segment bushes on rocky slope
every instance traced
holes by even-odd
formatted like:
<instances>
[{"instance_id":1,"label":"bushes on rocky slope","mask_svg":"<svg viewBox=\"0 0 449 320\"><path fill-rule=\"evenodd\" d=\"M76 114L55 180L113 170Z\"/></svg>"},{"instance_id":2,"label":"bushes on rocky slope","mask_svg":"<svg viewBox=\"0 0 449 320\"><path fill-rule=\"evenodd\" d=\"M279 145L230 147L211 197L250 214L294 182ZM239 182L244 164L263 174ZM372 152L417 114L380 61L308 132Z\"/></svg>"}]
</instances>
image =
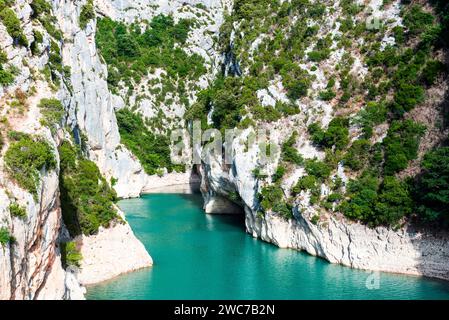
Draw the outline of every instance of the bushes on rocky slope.
<instances>
[{"instance_id":1,"label":"bushes on rocky slope","mask_svg":"<svg viewBox=\"0 0 449 320\"><path fill-rule=\"evenodd\" d=\"M308 131L311 136L311 140L316 144L321 147L326 148L330 148L334 146L338 149L343 149L348 145L349 141L349 133L348 128L349 124L349 120L341 117L337 117L332 119L328 126L327 130L323 130L317 123L313 123L308 127Z\"/></svg>"},{"instance_id":2,"label":"bushes on rocky slope","mask_svg":"<svg viewBox=\"0 0 449 320\"><path fill-rule=\"evenodd\" d=\"M14 241L14 237L11 235L9 229L5 227L1 227L0 230L0 245L3 247L9 243L13 242Z\"/></svg>"},{"instance_id":3,"label":"bushes on rocky slope","mask_svg":"<svg viewBox=\"0 0 449 320\"><path fill-rule=\"evenodd\" d=\"M14 73L10 70L6 70L4 66L4 64L8 62L8 59L6 53L2 50L0 48L0 85L5 86L10 84L13 83L14 79Z\"/></svg>"},{"instance_id":4,"label":"bushes on rocky slope","mask_svg":"<svg viewBox=\"0 0 449 320\"><path fill-rule=\"evenodd\" d=\"M88 22L95 18L95 13L94 9L93 0L88 0L86 4L82 6L79 19L79 24L81 29L85 29L87 25Z\"/></svg>"},{"instance_id":5,"label":"bushes on rocky slope","mask_svg":"<svg viewBox=\"0 0 449 320\"><path fill-rule=\"evenodd\" d=\"M9 136L12 141L10 146L6 152L4 158L6 166L6 169L10 175L19 185L19 186L33 194L36 198L40 181L40 172L44 169L48 171L54 169L56 166L56 160L53 149L47 141L40 137L28 135L23 133L12 132Z\"/></svg>"},{"instance_id":6,"label":"bushes on rocky slope","mask_svg":"<svg viewBox=\"0 0 449 320\"><path fill-rule=\"evenodd\" d=\"M275 184L273 185L269 185L262 188L258 196L261 206L261 210L264 212L271 210L279 214L284 218L289 219L293 217L292 210L292 206L284 200L284 193L282 189L279 185Z\"/></svg>"},{"instance_id":7,"label":"bushes on rocky slope","mask_svg":"<svg viewBox=\"0 0 449 320\"><path fill-rule=\"evenodd\" d=\"M82 233L86 235L96 234L100 226L107 227L115 220L119 220L114 204L117 198L115 192L108 184L95 163L84 158L80 152L67 141L63 141L58 149L60 157L60 193L62 213L64 222L72 237L74 237Z\"/></svg>"},{"instance_id":8,"label":"bushes on rocky slope","mask_svg":"<svg viewBox=\"0 0 449 320\"><path fill-rule=\"evenodd\" d=\"M385 159L384 170L386 175L391 175L404 169L408 166L408 162L416 158L419 145L419 140L425 131L425 127L410 120L405 120L403 121L393 121L389 129L387 136L382 143L385 149Z\"/></svg>"},{"instance_id":9,"label":"bushes on rocky slope","mask_svg":"<svg viewBox=\"0 0 449 320\"><path fill-rule=\"evenodd\" d=\"M147 173L151 175L159 173L162 168L166 168L170 173L174 170L179 172L185 170L184 165L176 165L171 162L170 155L170 142L167 136L154 134L147 129L140 115L134 113L128 109L120 109L116 114L120 134L122 143L138 158L144 169Z\"/></svg>"},{"instance_id":10,"label":"bushes on rocky slope","mask_svg":"<svg viewBox=\"0 0 449 320\"><path fill-rule=\"evenodd\" d=\"M0 19L5 26L9 35L14 39L15 43L20 44L18 45L28 46L28 42L23 32L20 21L15 13L12 9L8 7L10 5L9 1L0 0Z\"/></svg>"},{"instance_id":11,"label":"bushes on rocky slope","mask_svg":"<svg viewBox=\"0 0 449 320\"><path fill-rule=\"evenodd\" d=\"M17 217L22 219L26 217L27 215L26 208L21 206L17 203L14 202L10 204L8 208L9 208L10 213L13 217Z\"/></svg>"},{"instance_id":12,"label":"bushes on rocky slope","mask_svg":"<svg viewBox=\"0 0 449 320\"><path fill-rule=\"evenodd\" d=\"M157 15L148 25L144 31L138 24L133 24L129 27L123 23L114 21L108 18L99 19L97 24L96 43L99 50L108 65L108 83L113 91L117 91L121 79L127 87L131 87L138 82L148 73L157 68L163 68L167 73L167 79L173 81L177 79L182 80L172 84L179 87L173 89L185 92L185 88L181 86L188 80L197 80L205 71L203 58L196 54L189 55L179 47L185 43L191 24L190 20L181 19L176 25L171 16Z\"/></svg>"},{"instance_id":13,"label":"bushes on rocky slope","mask_svg":"<svg viewBox=\"0 0 449 320\"><path fill-rule=\"evenodd\" d=\"M423 221L435 223L442 223L447 227L449 224L449 147L441 147L426 154L422 162L423 172L417 178L413 190L414 197L417 203L417 211L420 217Z\"/></svg>"},{"instance_id":14,"label":"bushes on rocky slope","mask_svg":"<svg viewBox=\"0 0 449 320\"><path fill-rule=\"evenodd\" d=\"M48 127L53 128L61 123L62 118L64 114L64 109L62 103L57 99L52 98L48 99L44 98L45 99L41 99L38 106L43 116L43 119L41 119L41 124Z\"/></svg>"},{"instance_id":15,"label":"bushes on rocky slope","mask_svg":"<svg viewBox=\"0 0 449 320\"><path fill-rule=\"evenodd\" d=\"M304 161L303 157L301 155L294 146L294 143L295 145L298 134L295 130L292 134L282 145L281 151L282 153L282 160L284 161L293 163L297 165L302 165Z\"/></svg>"},{"instance_id":16,"label":"bushes on rocky slope","mask_svg":"<svg viewBox=\"0 0 449 320\"><path fill-rule=\"evenodd\" d=\"M48 33L50 35L57 40L61 41L63 37L62 32L56 26L56 19L51 13L51 5L45 0L32 0L34 1L30 4L33 10L33 14L32 15L33 19L39 20Z\"/></svg>"},{"instance_id":17,"label":"bushes on rocky slope","mask_svg":"<svg viewBox=\"0 0 449 320\"><path fill-rule=\"evenodd\" d=\"M82 260L82 256L75 242L71 241L71 242L60 243L61 249L61 258L63 267L66 268L70 266L76 267L80 267L81 262Z\"/></svg>"},{"instance_id":18,"label":"bushes on rocky slope","mask_svg":"<svg viewBox=\"0 0 449 320\"><path fill-rule=\"evenodd\" d=\"M32 17L36 17L40 16L44 14L49 14L51 10L51 5L45 0L33 0L30 5L33 11Z\"/></svg>"},{"instance_id":19,"label":"bushes on rocky slope","mask_svg":"<svg viewBox=\"0 0 449 320\"><path fill-rule=\"evenodd\" d=\"M371 226L385 225L392 226L397 226L401 219L412 212L413 206L408 185L394 177L388 176L381 182L379 178L371 172L367 171L355 180L351 180L348 185L348 194L351 198L345 201L340 205L340 210L349 218L367 223Z\"/></svg>"}]
</instances>

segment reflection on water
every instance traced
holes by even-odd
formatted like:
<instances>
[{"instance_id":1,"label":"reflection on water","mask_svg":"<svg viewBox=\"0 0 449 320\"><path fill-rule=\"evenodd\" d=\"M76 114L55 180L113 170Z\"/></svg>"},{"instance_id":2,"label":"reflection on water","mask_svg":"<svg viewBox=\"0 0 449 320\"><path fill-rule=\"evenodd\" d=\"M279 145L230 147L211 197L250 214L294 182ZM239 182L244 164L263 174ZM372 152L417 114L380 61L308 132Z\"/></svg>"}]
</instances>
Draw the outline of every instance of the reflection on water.
<instances>
[{"instance_id":1,"label":"reflection on water","mask_svg":"<svg viewBox=\"0 0 449 320\"><path fill-rule=\"evenodd\" d=\"M294 250L282 249L255 239L244 232L244 218L240 216L206 215L201 209L202 203L199 195L171 194L150 194L138 199L121 200L119 205L126 212L128 220L137 236L144 244L154 259L154 267L127 274L88 289L88 299L449 299L449 283L416 277L379 273L379 289L369 290L366 285L370 272L330 264L323 260Z\"/></svg>"}]
</instances>

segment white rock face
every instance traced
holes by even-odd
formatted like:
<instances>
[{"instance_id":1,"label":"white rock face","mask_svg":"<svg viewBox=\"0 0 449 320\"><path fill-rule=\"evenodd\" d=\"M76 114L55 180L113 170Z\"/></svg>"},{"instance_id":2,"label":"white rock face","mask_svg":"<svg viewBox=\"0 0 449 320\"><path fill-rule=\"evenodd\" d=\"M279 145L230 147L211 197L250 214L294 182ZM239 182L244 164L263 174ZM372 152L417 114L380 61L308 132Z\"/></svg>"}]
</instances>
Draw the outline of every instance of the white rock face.
<instances>
[{"instance_id":1,"label":"white rock face","mask_svg":"<svg viewBox=\"0 0 449 320\"><path fill-rule=\"evenodd\" d=\"M3 187L0 188L0 226L8 228L15 239L14 244L7 244L0 249L0 299L62 299L66 290L64 283L65 273L61 265L59 249L55 246L59 231L61 216L58 200L58 178L56 172L51 172L42 177L42 195L39 202L35 203L32 195L22 190L12 183L5 181L4 177L1 177ZM11 195L22 205L27 205L27 216L24 220L10 216L8 207Z\"/></svg>"},{"instance_id":2,"label":"white rock face","mask_svg":"<svg viewBox=\"0 0 449 320\"><path fill-rule=\"evenodd\" d=\"M307 204L303 205L299 204L294 209L295 219L287 220L273 213L267 213L263 216L257 214L257 204L258 182L251 173L255 166L254 152L251 148L247 153L239 152L238 144L234 144L234 155L232 168L228 171L223 170L216 159L214 165L202 165L202 190L206 208L208 213L234 213L232 205L227 206L221 205L216 207L217 197L228 197L231 192L238 192L242 200L245 213L246 231L253 236L274 244L282 248L290 248L305 251L312 255L323 257L331 263L336 263L355 268L415 275L421 275L449 280L449 237L446 233L436 234L418 231L409 227L396 231L381 227L371 229L358 223L351 222L340 216L322 216L316 226L309 219L316 214L315 209ZM227 200L220 203L233 203Z\"/></svg>"},{"instance_id":3,"label":"white rock face","mask_svg":"<svg viewBox=\"0 0 449 320\"><path fill-rule=\"evenodd\" d=\"M59 204L59 191L58 170L46 171L41 172L40 186L36 201L30 193L21 189L5 171L3 157L9 145L6 141L0 153L0 227L6 228L16 241L6 244L0 248L0 299L63 299L69 296L83 296L82 289L78 286L67 287L65 283L66 273L62 268L58 242L59 233L61 225L61 212ZM41 98L47 98L53 95L46 83L33 79L30 69L42 67L48 60L47 53L28 59L27 65L24 64L25 58L29 58L27 50L21 47L15 47L11 38L7 33L4 26L0 23L0 46L8 57L8 64L16 67L20 71L13 84L0 90L1 117L7 116L11 129L41 136L50 144L55 152L59 139L59 133L53 136L48 128L43 128L39 121L40 113L37 105ZM18 89L27 93L31 86L36 87L36 94L27 99L27 112L23 114L8 111L7 105ZM30 7L26 1L17 1L14 8L24 23L24 31L27 38L32 38L30 15ZM11 216L8 207L13 201L26 208L27 216L22 219ZM43 45L48 45L48 36L44 36Z\"/></svg>"},{"instance_id":4,"label":"white rock face","mask_svg":"<svg viewBox=\"0 0 449 320\"><path fill-rule=\"evenodd\" d=\"M330 216L316 225L300 214L296 214L296 220L287 221L276 215L269 214L262 218L253 214L250 209L246 208L246 221L247 231L254 236L283 248L291 248L305 251L312 255L323 257L331 263L336 263L355 268L425 276L449 280L449 267L448 263L449 251L449 240L446 234L429 234L415 231L408 227L399 231L395 231L381 227L372 229L357 223L352 223L344 219Z\"/></svg>"},{"instance_id":5,"label":"white rock face","mask_svg":"<svg viewBox=\"0 0 449 320\"><path fill-rule=\"evenodd\" d=\"M49 37L45 30L31 20L30 0L16 0L13 9L21 20L25 35L29 41L33 41L33 28L37 28L43 35L43 43L39 45L42 54L32 55L26 48L14 45L4 26L0 22L0 46L8 58L8 66L16 68L19 72L13 84L5 88L0 88L0 115L8 118L10 129L43 136L52 146L57 157L56 149L65 133L60 130L54 135L40 124L40 112L37 106L42 98L58 97L69 112L68 124L84 131L87 135L89 147L89 157L96 162L103 174L109 179L113 177L118 178L116 189L120 197L138 196L146 184L147 177L138 162L121 144L113 108L123 108L124 100L109 93L106 82L106 69L96 52L94 37L95 21L91 22L84 32L78 28L78 14L85 1L51 1L53 11L64 34L64 41L61 45L64 65L71 67L71 89L63 85L54 93L45 81L40 80L39 71L47 64L48 56ZM0 227L5 227L15 239L14 243L6 244L0 248L0 299L83 299L85 290L79 283L73 270L63 270L58 245L62 220L59 199L59 170L41 173L41 188L36 200L27 192L18 187L6 173L4 169L3 156L8 147L7 141L0 151ZM104 230L96 237L105 242L109 235L112 246L107 247L109 256L121 260L115 265L116 270L105 273L98 281L151 264L151 258L141 243L134 236L128 224L124 224L110 230ZM16 96L16 89L30 94L24 114L9 112L3 106ZM107 255L101 248L89 245L97 239L84 238L86 257L87 271L95 272L95 264L87 264L94 249L98 251L98 256ZM11 216L8 207L12 200L27 208L27 217L23 220ZM95 281L91 275L87 283ZM36 89L34 94L29 91L32 87ZM127 257L122 256L126 251Z\"/></svg>"},{"instance_id":6,"label":"white rock face","mask_svg":"<svg viewBox=\"0 0 449 320\"><path fill-rule=\"evenodd\" d=\"M78 16L83 3L70 1L54 1L55 13L65 37L72 40L64 42L63 51L64 64L70 66L72 71L71 80L73 91L73 95L68 94L70 109L69 125L76 126L87 134L89 149L89 156L91 160L95 161L103 175L109 180L113 177L117 180L115 188L119 197L129 197L138 196L146 183L146 175L137 160L132 156L130 152L120 145L120 137L115 116L114 109L122 107L124 103L121 98L110 93L107 84L107 69L101 62L95 44L95 20L90 21L85 31L78 27Z\"/></svg>"},{"instance_id":7,"label":"white rock face","mask_svg":"<svg viewBox=\"0 0 449 320\"><path fill-rule=\"evenodd\" d=\"M87 285L96 283L107 280L124 273L151 266L153 262L150 256L143 245L134 235L128 223L118 224L108 229L100 228L99 233L96 235L87 237L83 236L76 240L81 243L81 253L83 257L80 269L77 275L78 281L83 285Z\"/></svg>"}]
</instances>

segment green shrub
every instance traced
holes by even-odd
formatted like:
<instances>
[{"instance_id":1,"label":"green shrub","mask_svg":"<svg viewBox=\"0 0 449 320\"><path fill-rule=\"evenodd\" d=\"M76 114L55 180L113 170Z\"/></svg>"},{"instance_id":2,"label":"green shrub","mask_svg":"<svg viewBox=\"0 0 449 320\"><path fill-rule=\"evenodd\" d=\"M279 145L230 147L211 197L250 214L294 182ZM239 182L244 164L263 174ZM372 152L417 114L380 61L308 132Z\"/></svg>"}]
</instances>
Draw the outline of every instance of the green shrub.
<instances>
[{"instance_id":1,"label":"green shrub","mask_svg":"<svg viewBox=\"0 0 449 320\"><path fill-rule=\"evenodd\" d=\"M413 204L408 185L394 177L390 176L386 176L382 182L375 176L371 173L367 171L362 174L357 180L351 180L348 185L348 193L350 200L344 201L339 209L349 218L367 223L371 226L383 225L396 227L400 220L411 213L413 208Z\"/></svg>"},{"instance_id":2,"label":"green shrub","mask_svg":"<svg viewBox=\"0 0 449 320\"><path fill-rule=\"evenodd\" d=\"M425 127L410 120L404 120L402 121L393 121L388 131L387 135L383 141L383 145L385 150L385 159L384 170L386 175L391 175L404 169L408 166L408 162L416 158L420 139L425 131Z\"/></svg>"},{"instance_id":3,"label":"green shrub","mask_svg":"<svg viewBox=\"0 0 449 320\"><path fill-rule=\"evenodd\" d=\"M315 190L316 192L317 184L317 180L315 176L311 175L307 175L300 178L292 189L293 194L299 194L301 191L306 190Z\"/></svg>"},{"instance_id":4,"label":"green shrub","mask_svg":"<svg viewBox=\"0 0 449 320\"><path fill-rule=\"evenodd\" d=\"M29 137L29 135L23 132L20 132L12 130L8 132L8 138L13 141L18 141L22 139L22 138L26 139L25 138Z\"/></svg>"},{"instance_id":5,"label":"green shrub","mask_svg":"<svg viewBox=\"0 0 449 320\"><path fill-rule=\"evenodd\" d=\"M64 108L61 102L57 99L52 98L50 99L43 98L45 99L41 99L38 106L43 116L42 123L45 126L54 127L61 124L61 121L64 114Z\"/></svg>"},{"instance_id":6,"label":"green shrub","mask_svg":"<svg viewBox=\"0 0 449 320\"><path fill-rule=\"evenodd\" d=\"M86 235L96 234L100 226L109 227L112 221L119 219L113 203L117 200L116 195L100 172L97 166L94 162L84 159L68 141L64 141L58 149L60 155L61 167L60 182L61 204L63 220L72 237L74 237L82 233Z\"/></svg>"},{"instance_id":7,"label":"green shrub","mask_svg":"<svg viewBox=\"0 0 449 320\"><path fill-rule=\"evenodd\" d=\"M368 102L365 108L360 111L355 118L355 123L362 127L362 129L366 138L370 138L372 135L373 127L382 123L387 120L387 109L384 103Z\"/></svg>"},{"instance_id":8,"label":"green shrub","mask_svg":"<svg viewBox=\"0 0 449 320\"><path fill-rule=\"evenodd\" d=\"M259 179L264 179L268 177L269 176L263 173L261 168L259 167L257 167L253 169L252 173L254 177L254 178Z\"/></svg>"},{"instance_id":9,"label":"green shrub","mask_svg":"<svg viewBox=\"0 0 449 320\"><path fill-rule=\"evenodd\" d=\"M343 202L340 209L344 214L347 217L354 220L360 220L364 222L370 221L372 216L374 216L374 205L377 200L379 181L377 177L368 172L364 172L358 179L349 181L347 189L347 193L350 199Z\"/></svg>"},{"instance_id":10,"label":"green shrub","mask_svg":"<svg viewBox=\"0 0 449 320\"><path fill-rule=\"evenodd\" d=\"M0 49L0 85L5 86L12 84L14 81L14 73L10 70L5 70L3 64L7 63L8 59L7 55L4 51Z\"/></svg>"},{"instance_id":11,"label":"green shrub","mask_svg":"<svg viewBox=\"0 0 449 320\"><path fill-rule=\"evenodd\" d=\"M284 161L293 163L297 165L302 165L304 161L302 156L301 155L294 146L294 143L295 145L298 134L296 131L282 144L281 150L282 160Z\"/></svg>"},{"instance_id":12,"label":"green shrub","mask_svg":"<svg viewBox=\"0 0 449 320\"><path fill-rule=\"evenodd\" d=\"M344 158L344 165L354 170L359 170L366 166L368 162L370 154L370 148L371 146L369 141L364 139L360 139L355 141L354 141Z\"/></svg>"},{"instance_id":13,"label":"green shrub","mask_svg":"<svg viewBox=\"0 0 449 320\"><path fill-rule=\"evenodd\" d=\"M307 159L305 162L305 169L308 174L314 176L319 179L323 179L323 180L328 178L331 172L331 168L324 162L320 161L316 159Z\"/></svg>"},{"instance_id":14,"label":"green shrub","mask_svg":"<svg viewBox=\"0 0 449 320\"><path fill-rule=\"evenodd\" d=\"M408 185L394 177L387 176L384 179L380 187L379 195L374 209L376 214L372 219L371 223L375 225L387 225L395 227L402 217L409 215L412 211L413 206L413 202L411 198Z\"/></svg>"},{"instance_id":15,"label":"green shrub","mask_svg":"<svg viewBox=\"0 0 449 320\"><path fill-rule=\"evenodd\" d=\"M327 201L333 203L339 201L343 199L343 196L341 194L337 193L333 193L328 196Z\"/></svg>"},{"instance_id":16,"label":"green shrub","mask_svg":"<svg viewBox=\"0 0 449 320\"><path fill-rule=\"evenodd\" d=\"M0 18L5 26L9 35L19 44L24 46L28 46L28 42L23 32L20 21L13 10L5 6L0 12Z\"/></svg>"},{"instance_id":17,"label":"green shrub","mask_svg":"<svg viewBox=\"0 0 449 320\"><path fill-rule=\"evenodd\" d=\"M277 213L286 219L293 219L292 206L284 201L284 193L281 187L277 185L270 185L262 188L261 192L258 196L261 206L264 212L271 210L276 213Z\"/></svg>"},{"instance_id":18,"label":"green shrub","mask_svg":"<svg viewBox=\"0 0 449 320\"><path fill-rule=\"evenodd\" d=\"M348 145L349 141L349 131L348 129L349 123L348 119L340 117L334 117L329 124L328 128L325 132L317 123L313 123L308 127L308 131L311 136L311 141L321 147L330 148L334 146L337 149L343 149Z\"/></svg>"},{"instance_id":19,"label":"green shrub","mask_svg":"<svg viewBox=\"0 0 449 320\"><path fill-rule=\"evenodd\" d=\"M0 66L5 63L8 62L8 58L6 53L1 49L0 50Z\"/></svg>"},{"instance_id":20,"label":"green shrub","mask_svg":"<svg viewBox=\"0 0 449 320\"><path fill-rule=\"evenodd\" d=\"M50 12L51 11L44 11L39 15L38 14L37 18L41 23L50 36L54 38L59 41L62 41L63 37L62 31L54 25L58 22L57 21L56 17L52 16Z\"/></svg>"},{"instance_id":21,"label":"green shrub","mask_svg":"<svg viewBox=\"0 0 449 320\"><path fill-rule=\"evenodd\" d=\"M434 18L432 14L423 11L421 5L414 5L409 8L406 13L403 17L403 21L405 26L409 31L410 35L415 36L420 34L426 31L434 22Z\"/></svg>"},{"instance_id":22,"label":"green shrub","mask_svg":"<svg viewBox=\"0 0 449 320\"><path fill-rule=\"evenodd\" d=\"M30 48L33 54L34 55L39 54L38 49L38 45L42 43L43 41L43 34L36 30L33 30L34 41L31 43Z\"/></svg>"},{"instance_id":23,"label":"green shrub","mask_svg":"<svg viewBox=\"0 0 449 320\"><path fill-rule=\"evenodd\" d=\"M0 85L5 86L12 84L14 81L14 74L10 71L8 70L4 70L0 68Z\"/></svg>"},{"instance_id":24,"label":"green shrub","mask_svg":"<svg viewBox=\"0 0 449 320\"><path fill-rule=\"evenodd\" d=\"M95 13L94 9L93 0L87 0L86 4L82 6L79 19L79 24L81 29L85 29L89 21L90 21L95 18Z\"/></svg>"},{"instance_id":25,"label":"green shrub","mask_svg":"<svg viewBox=\"0 0 449 320\"><path fill-rule=\"evenodd\" d=\"M286 168L280 165L279 165L276 170L272 177L272 182L275 183L276 183L282 180L283 176L285 175L286 169Z\"/></svg>"},{"instance_id":26,"label":"green shrub","mask_svg":"<svg viewBox=\"0 0 449 320\"><path fill-rule=\"evenodd\" d=\"M445 71L446 67L445 66L442 62L435 60L430 60L432 61L428 61L422 73L421 78L422 82L429 86L434 84L438 75L444 71Z\"/></svg>"},{"instance_id":27,"label":"green shrub","mask_svg":"<svg viewBox=\"0 0 449 320\"><path fill-rule=\"evenodd\" d=\"M68 266L81 267L82 255L77 247L76 242L73 241L69 242L61 243L61 257L62 263L64 268L67 268Z\"/></svg>"},{"instance_id":28,"label":"green shrub","mask_svg":"<svg viewBox=\"0 0 449 320\"><path fill-rule=\"evenodd\" d=\"M319 98L324 101L329 101L335 98L336 97L336 93L331 89L329 89L325 91L321 91L319 94Z\"/></svg>"},{"instance_id":29,"label":"green shrub","mask_svg":"<svg viewBox=\"0 0 449 320\"><path fill-rule=\"evenodd\" d=\"M30 5L33 10L33 18L39 17L40 16L44 14L50 14L51 10L51 5L45 0L33 0L31 4Z\"/></svg>"},{"instance_id":30,"label":"green shrub","mask_svg":"<svg viewBox=\"0 0 449 320\"><path fill-rule=\"evenodd\" d=\"M27 215L26 208L19 205L20 204L15 203L11 203L8 208L9 208L10 214L15 217L21 218L22 219L26 217Z\"/></svg>"},{"instance_id":31,"label":"green shrub","mask_svg":"<svg viewBox=\"0 0 449 320\"><path fill-rule=\"evenodd\" d=\"M122 143L137 157L147 173L151 175L156 174L158 169L163 168L167 168L169 172L176 171L185 171L184 167L180 165L176 165L171 162L170 153L170 142L167 136L153 134L147 129L141 117L128 109L122 109L116 112L117 120Z\"/></svg>"},{"instance_id":32,"label":"green shrub","mask_svg":"<svg viewBox=\"0 0 449 320\"><path fill-rule=\"evenodd\" d=\"M9 230L5 227L1 227L0 230L0 243L2 246L3 247L8 244L14 241L14 237L12 236L11 235Z\"/></svg>"},{"instance_id":33,"label":"green shrub","mask_svg":"<svg viewBox=\"0 0 449 320\"><path fill-rule=\"evenodd\" d=\"M330 49L321 49L323 50L316 51L312 51L308 53L308 59L314 62L320 62L328 58L331 52Z\"/></svg>"},{"instance_id":34,"label":"green shrub","mask_svg":"<svg viewBox=\"0 0 449 320\"><path fill-rule=\"evenodd\" d=\"M393 111L398 114L402 115L402 114L411 110L418 104L424 101L424 90L422 86L405 83L400 84L400 85L395 93L394 99L394 103L392 105Z\"/></svg>"},{"instance_id":35,"label":"green shrub","mask_svg":"<svg viewBox=\"0 0 449 320\"><path fill-rule=\"evenodd\" d=\"M417 182L414 188L413 195L417 205L417 211L421 219L427 222L443 222L447 228L449 220L449 147L442 147L427 153L422 162L423 173L417 178Z\"/></svg>"},{"instance_id":36,"label":"green shrub","mask_svg":"<svg viewBox=\"0 0 449 320\"><path fill-rule=\"evenodd\" d=\"M56 161L53 149L43 138L23 134L18 141L12 143L5 154L5 160L6 168L11 177L16 180L19 186L33 194L36 198L38 189L40 176L40 171L45 168L48 172L56 167Z\"/></svg>"},{"instance_id":37,"label":"green shrub","mask_svg":"<svg viewBox=\"0 0 449 320\"><path fill-rule=\"evenodd\" d=\"M270 185L262 188L260 193L259 196L259 200L262 207L264 211L266 211L272 209L274 205L282 201L284 197L284 193L281 187L276 185Z\"/></svg>"},{"instance_id":38,"label":"green shrub","mask_svg":"<svg viewBox=\"0 0 449 320\"><path fill-rule=\"evenodd\" d=\"M296 79L289 82L284 83L285 88L288 90L287 96L292 100L296 100L307 95L308 89L310 86L310 80L306 78L302 78L304 79Z\"/></svg>"},{"instance_id":39,"label":"green shrub","mask_svg":"<svg viewBox=\"0 0 449 320\"><path fill-rule=\"evenodd\" d=\"M320 219L320 216L319 215L316 215L312 216L310 220L312 224L313 223L315 225L317 225Z\"/></svg>"},{"instance_id":40,"label":"green shrub","mask_svg":"<svg viewBox=\"0 0 449 320\"><path fill-rule=\"evenodd\" d=\"M294 218L293 213L293 209L291 205L283 201L282 201L275 203L272 209L273 211L279 214L285 219L290 219Z\"/></svg>"}]
</instances>

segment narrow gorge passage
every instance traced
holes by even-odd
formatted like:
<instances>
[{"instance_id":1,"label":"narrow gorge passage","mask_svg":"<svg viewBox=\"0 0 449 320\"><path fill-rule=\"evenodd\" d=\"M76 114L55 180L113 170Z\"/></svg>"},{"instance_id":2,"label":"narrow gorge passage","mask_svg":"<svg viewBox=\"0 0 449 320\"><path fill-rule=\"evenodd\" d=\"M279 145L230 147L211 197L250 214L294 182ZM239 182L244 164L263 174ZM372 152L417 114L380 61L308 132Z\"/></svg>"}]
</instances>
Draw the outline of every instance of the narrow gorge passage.
<instances>
[{"instance_id":1,"label":"narrow gorge passage","mask_svg":"<svg viewBox=\"0 0 449 320\"><path fill-rule=\"evenodd\" d=\"M203 213L201 196L196 194L149 194L137 199L122 200L119 204L123 210L136 235L144 244L154 259L153 267L126 274L109 281L88 288L87 299L390 299L449 299L449 286L447 282L418 277L380 273L378 290L375 282L370 282L374 273L331 264L321 259L294 250L280 249L272 245L253 238L245 232L243 217L238 215L209 215Z\"/></svg>"}]
</instances>

